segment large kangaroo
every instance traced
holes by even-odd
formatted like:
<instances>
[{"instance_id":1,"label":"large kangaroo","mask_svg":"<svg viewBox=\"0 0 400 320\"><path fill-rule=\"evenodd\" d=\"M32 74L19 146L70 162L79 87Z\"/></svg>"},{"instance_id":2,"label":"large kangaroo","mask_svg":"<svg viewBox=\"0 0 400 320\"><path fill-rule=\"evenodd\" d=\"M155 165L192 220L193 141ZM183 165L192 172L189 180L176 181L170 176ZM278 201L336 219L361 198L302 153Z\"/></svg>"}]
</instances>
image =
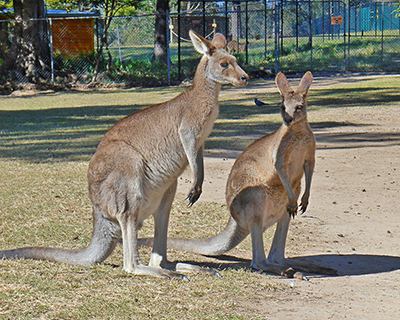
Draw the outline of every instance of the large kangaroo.
<instances>
[{"instance_id":1,"label":"large kangaroo","mask_svg":"<svg viewBox=\"0 0 400 320\"><path fill-rule=\"evenodd\" d=\"M92 241L88 247L74 250L58 248L34 247L0 251L0 257L11 258L40 259L87 266L102 262L110 255L122 235L123 242L124 270L129 273L171 277L178 274L161 268L170 267L166 255L167 235L169 216L177 185L177 179L189 163L194 177L194 182L188 196L190 206L196 202L202 191L203 175L203 145L218 115L218 96L222 84L241 86L247 84L248 76L238 65L235 57L225 51L226 41L224 35L218 34L212 43L190 30L190 37L196 50L203 55L197 68L192 87L171 100L139 111L121 120L105 134L89 164L88 175L89 196L93 206L93 230ZM139 257L137 233L143 221L151 215L155 218L154 244L149 266L142 265Z\"/></svg>"},{"instance_id":2,"label":"large kangaroo","mask_svg":"<svg viewBox=\"0 0 400 320\"><path fill-rule=\"evenodd\" d=\"M313 78L311 73L307 72L303 77L297 89L293 92L284 74L279 73L276 78L276 83L283 99L281 106L281 112L283 123L279 130L263 137L248 146L235 162L231 170L226 187L226 200L231 216L225 229L219 234L211 238L199 239L168 239L169 248L188 251L206 255L219 255L228 251L237 246L250 232L252 241L252 268L289 277L306 279L301 272L296 272L296 269L307 272L336 275L335 270L308 263L289 261L285 259L285 243L291 216L295 216L298 206L297 201L300 194L301 178L305 174L305 190L301 199L300 208L303 213L307 210L309 200L311 183L315 159L315 139L312 131L307 121L306 97ZM268 259L265 255L262 235L265 230L278 222ZM152 239L140 239L140 244L146 245L151 243Z\"/></svg>"}]
</instances>

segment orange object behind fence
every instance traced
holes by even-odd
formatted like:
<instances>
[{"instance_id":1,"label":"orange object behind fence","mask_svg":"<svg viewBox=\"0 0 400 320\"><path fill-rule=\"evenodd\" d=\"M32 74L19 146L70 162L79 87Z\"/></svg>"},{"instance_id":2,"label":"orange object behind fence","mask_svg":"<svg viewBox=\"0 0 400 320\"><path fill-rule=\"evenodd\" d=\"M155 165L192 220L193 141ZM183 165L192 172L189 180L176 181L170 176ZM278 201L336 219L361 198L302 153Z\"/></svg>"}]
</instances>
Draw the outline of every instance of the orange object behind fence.
<instances>
[{"instance_id":1,"label":"orange object behind fence","mask_svg":"<svg viewBox=\"0 0 400 320\"><path fill-rule=\"evenodd\" d=\"M341 25L343 23L343 19L342 16L334 16L332 17L331 18L331 25Z\"/></svg>"},{"instance_id":2,"label":"orange object behind fence","mask_svg":"<svg viewBox=\"0 0 400 320\"><path fill-rule=\"evenodd\" d=\"M55 54L59 54L70 57L75 56L92 54L94 51L94 19L90 18L75 18L73 19L54 19L52 22L53 46L53 51Z\"/></svg>"}]
</instances>

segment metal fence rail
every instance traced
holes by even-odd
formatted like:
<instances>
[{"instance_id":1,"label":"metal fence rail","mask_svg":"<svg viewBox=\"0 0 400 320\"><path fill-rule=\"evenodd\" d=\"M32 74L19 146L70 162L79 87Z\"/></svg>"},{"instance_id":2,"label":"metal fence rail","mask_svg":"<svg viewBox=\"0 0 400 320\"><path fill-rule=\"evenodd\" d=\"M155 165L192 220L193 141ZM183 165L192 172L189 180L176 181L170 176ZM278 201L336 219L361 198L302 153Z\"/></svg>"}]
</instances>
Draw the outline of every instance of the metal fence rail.
<instances>
[{"instance_id":1,"label":"metal fence rail","mask_svg":"<svg viewBox=\"0 0 400 320\"><path fill-rule=\"evenodd\" d=\"M394 15L395 3L384 1L363 1L354 6L347 6L348 2L333 0L316 1L305 0L243 1L239 4L234 1L218 2L218 6L212 6L206 1L197 9L190 12L178 11L169 13L169 44L168 48L169 62L167 66L153 61L155 15L115 17L108 32L108 43L101 66L100 78L101 82L123 82L135 85L159 85L192 77L198 56L187 39L189 29L193 29L204 36L212 37L213 32L221 32L228 37L228 50L237 56L246 69L262 76L265 70L291 72L302 72L309 70L324 72L365 71L400 71L400 18ZM87 83L91 81L103 23L102 19L96 18L85 19L81 17L66 19L47 18L50 48L49 67L47 77L53 82ZM2 36L0 42L4 43L5 32L9 32L10 39L13 21L0 21ZM5 76L18 81L24 80L11 73Z\"/></svg>"}]
</instances>

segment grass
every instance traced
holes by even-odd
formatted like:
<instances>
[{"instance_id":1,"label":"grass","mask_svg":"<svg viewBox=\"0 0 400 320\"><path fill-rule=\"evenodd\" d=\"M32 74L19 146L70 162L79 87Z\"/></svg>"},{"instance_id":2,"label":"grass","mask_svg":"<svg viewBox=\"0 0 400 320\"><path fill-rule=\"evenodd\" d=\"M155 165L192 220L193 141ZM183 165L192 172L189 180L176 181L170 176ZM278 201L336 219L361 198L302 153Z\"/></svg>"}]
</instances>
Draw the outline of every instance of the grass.
<instances>
[{"instance_id":1,"label":"grass","mask_svg":"<svg viewBox=\"0 0 400 320\"><path fill-rule=\"evenodd\" d=\"M119 245L106 263L88 268L38 261L10 261L0 260L0 319L32 319L41 317L47 319L146 319L151 318L164 319L225 319L239 319L258 318L256 313L240 301L255 301L272 299L274 290L283 292L290 287L278 284L270 284L267 280L269 276L252 273L248 270L248 261L244 263L206 262L206 265L219 269L224 279L201 275L190 275L190 283L181 281L132 276L122 272L122 251ZM2 219L0 237L1 248L17 246L42 245L69 247L83 247L89 243L91 231L91 212L90 203L86 196L86 176L87 163L78 161L58 163L26 163L13 160L1 160L1 213ZM175 202L171 218L171 236L191 237L191 225L202 231L197 235L205 236L217 233L227 219L226 207L216 203L202 203L189 210L186 203ZM179 252L170 252L170 259L182 261L199 261L199 257ZM145 223L140 236L152 235L152 220ZM143 248L141 254L144 262L148 262L151 249ZM250 250L250 244L248 239L238 250Z\"/></svg>"},{"instance_id":2,"label":"grass","mask_svg":"<svg viewBox=\"0 0 400 320\"><path fill-rule=\"evenodd\" d=\"M0 97L0 243L2 249L20 246L45 245L74 248L81 248L89 243L92 229L91 205L87 195L86 173L89 160L103 134L122 117L151 104L169 99L185 88L174 87L154 90L144 89L127 91L55 93L21 97ZM0 319L247 319L264 319L269 317L266 305L278 297L289 299L299 294L285 280L277 281L277 277L249 271L251 241L247 239L229 254L241 258L233 261L207 258L181 252L169 251L170 260L199 263L217 269L222 275L223 279L205 275L189 275L190 282L127 275L122 270L122 252L120 244L105 263L88 268L41 261L12 261L0 260ZM206 144L208 150L242 150L254 139L279 127L279 95L275 89L263 96L254 92L264 89L264 82L255 83L251 91L224 88L221 94L220 115ZM344 124L323 118L319 113L325 110L358 107L380 107L400 105L399 76L389 76L360 80L349 80L328 88L310 89L309 104L314 119L311 124L315 128L325 128ZM184 237L202 237L216 234L223 228L228 218L226 206L219 203L201 202L189 209L185 203L176 200L171 214L170 235ZM293 254L300 243L295 223L291 228L293 236L288 240L288 254ZM153 235L152 220L145 221L139 236ZM254 106L253 100L255 96L270 103L262 108ZM147 263L150 253L150 248L141 248L141 258ZM264 236L267 249L271 241L273 230L268 230Z\"/></svg>"}]
</instances>

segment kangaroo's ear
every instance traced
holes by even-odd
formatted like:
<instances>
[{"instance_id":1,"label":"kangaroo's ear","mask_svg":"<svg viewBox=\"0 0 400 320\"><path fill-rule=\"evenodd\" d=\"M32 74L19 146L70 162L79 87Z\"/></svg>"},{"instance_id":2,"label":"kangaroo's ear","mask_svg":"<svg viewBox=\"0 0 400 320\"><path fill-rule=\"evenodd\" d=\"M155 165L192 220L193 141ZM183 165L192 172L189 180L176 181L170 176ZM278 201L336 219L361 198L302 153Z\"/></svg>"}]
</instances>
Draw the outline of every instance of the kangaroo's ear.
<instances>
[{"instance_id":1,"label":"kangaroo's ear","mask_svg":"<svg viewBox=\"0 0 400 320\"><path fill-rule=\"evenodd\" d=\"M212 43L216 48L221 49L226 49L227 43L227 41L224 35L220 33L216 33L213 38Z\"/></svg>"},{"instance_id":2,"label":"kangaroo's ear","mask_svg":"<svg viewBox=\"0 0 400 320\"><path fill-rule=\"evenodd\" d=\"M215 50L215 48L213 44L212 44L207 40L196 33L192 30L190 30L189 33L192 43L197 52L202 53L200 54L211 56L213 51Z\"/></svg>"},{"instance_id":3,"label":"kangaroo's ear","mask_svg":"<svg viewBox=\"0 0 400 320\"><path fill-rule=\"evenodd\" d=\"M286 96L288 93L293 91L290 86L286 77L282 72L279 72L276 77L275 81L279 91L282 97Z\"/></svg>"},{"instance_id":4,"label":"kangaroo's ear","mask_svg":"<svg viewBox=\"0 0 400 320\"><path fill-rule=\"evenodd\" d=\"M296 91L304 95L304 96L307 95L309 89L312 83L313 79L312 73L309 70L308 72L304 74Z\"/></svg>"}]
</instances>

